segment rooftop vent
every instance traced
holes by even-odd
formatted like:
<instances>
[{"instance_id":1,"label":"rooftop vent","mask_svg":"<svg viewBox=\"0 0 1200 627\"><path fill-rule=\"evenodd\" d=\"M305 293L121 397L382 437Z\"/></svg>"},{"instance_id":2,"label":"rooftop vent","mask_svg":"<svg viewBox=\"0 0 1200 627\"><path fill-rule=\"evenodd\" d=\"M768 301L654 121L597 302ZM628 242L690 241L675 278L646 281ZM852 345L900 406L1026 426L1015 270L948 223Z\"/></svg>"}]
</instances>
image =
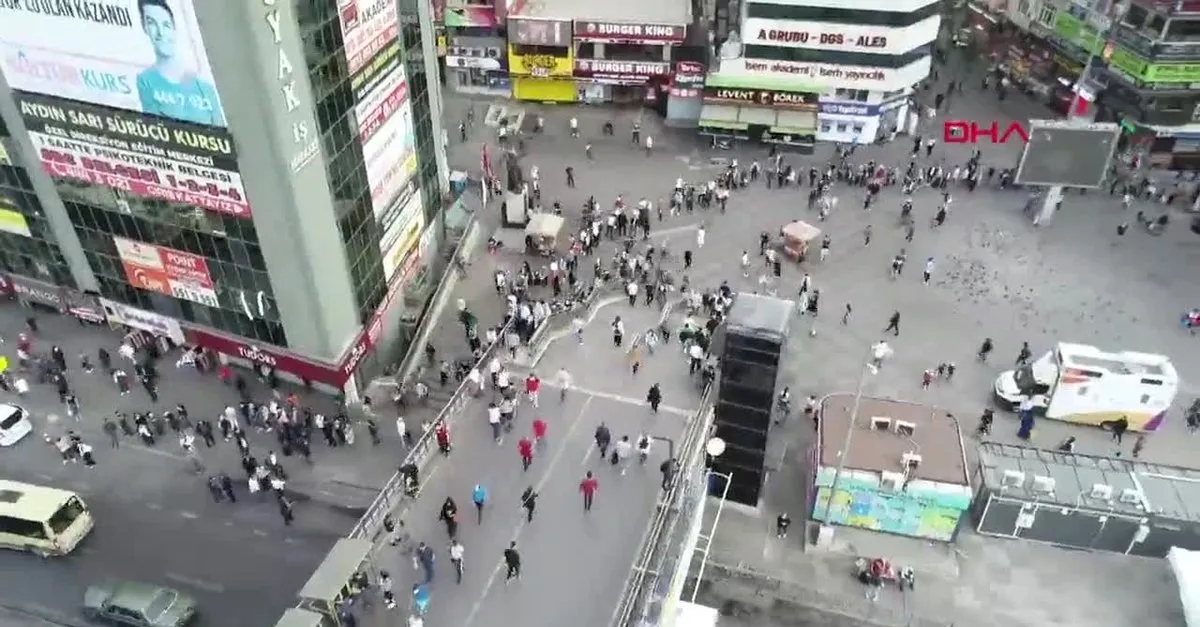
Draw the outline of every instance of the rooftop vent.
<instances>
[{"instance_id":1,"label":"rooftop vent","mask_svg":"<svg viewBox=\"0 0 1200 627\"><path fill-rule=\"evenodd\" d=\"M884 431L889 431L892 427L892 418L876 416L871 418L871 428L875 430Z\"/></svg>"},{"instance_id":2,"label":"rooftop vent","mask_svg":"<svg viewBox=\"0 0 1200 627\"><path fill-rule=\"evenodd\" d=\"M911 422L898 420L894 422L895 433L900 436L905 437L911 437L915 432L916 424Z\"/></svg>"}]
</instances>

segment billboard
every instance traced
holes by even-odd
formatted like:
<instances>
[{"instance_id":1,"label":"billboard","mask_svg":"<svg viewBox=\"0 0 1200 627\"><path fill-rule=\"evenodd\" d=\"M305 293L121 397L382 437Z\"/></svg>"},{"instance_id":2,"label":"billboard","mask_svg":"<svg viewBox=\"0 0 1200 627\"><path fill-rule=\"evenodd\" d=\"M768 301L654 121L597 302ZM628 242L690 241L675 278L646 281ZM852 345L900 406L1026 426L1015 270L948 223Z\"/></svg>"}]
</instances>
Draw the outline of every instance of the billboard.
<instances>
[{"instance_id":1,"label":"billboard","mask_svg":"<svg viewBox=\"0 0 1200 627\"><path fill-rule=\"evenodd\" d=\"M42 166L51 175L119 189L134 195L188 204L235 217L249 218L251 210L237 166L237 157L232 138L226 130L157 118L111 108L24 92L14 92L16 102Z\"/></svg>"},{"instance_id":2,"label":"billboard","mask_svg":"<svg viewBox=\"0 0 1200 627\"><path fill-rule=\"evenodd\" d=\"M381 219L415 172L416 164L411 106L408 101L408 82L400 54L398 15L393 3L386 0L340 0L339 14L352 90L355 97L354 112L371 195L373 212L377 220Z\"/></svg>"},{"instance_id":3,"label":"billboard","mask_svg":"<svg viewBox=\"0 0 1200 627\"><path fill-rule=\"evenodd\" d=\"M100 105L196 124L225 128L226 123L191 0L107 0L103 2L0 2L0 65L11 89Z\"/></svg>"},{"instance_id":4,"label":"billboard","mask_svg":"<svg viewBox=\"0 0 1200 627\"><path fill-rule=\"evenodd\" d=\"M114 242L128 281L135 288L162 294L212 307L219 307L215 286L204 257L173 249L114 236Z\"/></svg>"},{"instance_id":5,"label":"billboard","mask_svg":"<svg viewBox=\"0 0 1200 627\"><path fill-rule=\"evenodd\" d=\"M746 44L821 50L900 55L931 43L937 38L940 25L940 16L934 15L909 26L901 27L854 25L788 20L777 20L758 18L748 18L743 29Z\"/></svg>"},{"instance_id":6,"label":"billboard","mask_svg":"<svg viewBox=\"0 0 1200 627\"><path fill-rule=\"evenodd\" d=\"M32 236L27 220L14 200L9 197L0 189L0 231L6 232L28 237Z\"/></svg>"},{"instance_id":7,"label":"billboard","mask_svg":"<svg viewBox=\"0 0 1200 627\"><path fill-rule=\"evenodd\" d=\"M414 187L410 187L407 198L401 198L402 202L396 203L384 218L383 236L380 242L380 250L383 262L385 280L390 282L393 276L400 270L413 263L419 264L420 253L418 244L424 225L424 212L421 195Z\"/></svg>"},{"instance_id":8,"label":"billboard","mask_svg":"<svg viewBox=\"0 0 1200 627\"><path fill-rule=\"evenodd\" d=\"M1017 184L1035 186L1060 186L1082 188L1098 188L1103 184L1118 143L1120 132L1119 125L1111 123L1099 123L1085 124L1064 120L1031 120L1028 126L1028 140L1019 162L1015 178Z\"/></svg>"}]
</instances>

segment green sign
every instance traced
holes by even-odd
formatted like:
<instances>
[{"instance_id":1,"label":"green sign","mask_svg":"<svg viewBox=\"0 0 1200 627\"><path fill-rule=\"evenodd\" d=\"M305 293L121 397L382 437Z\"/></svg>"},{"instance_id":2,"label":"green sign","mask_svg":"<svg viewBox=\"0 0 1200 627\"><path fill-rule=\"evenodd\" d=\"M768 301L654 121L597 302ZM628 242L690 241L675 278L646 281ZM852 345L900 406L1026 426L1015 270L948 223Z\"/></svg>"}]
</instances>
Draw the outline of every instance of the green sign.
<instances>
[{"instance_id":1,"label":"green sign","mask_svg":"<svg viewBox=\"0 0 1200 627\"><path fill-rule=\"evenodd\" d=\"M1054 30L1057 35L1064 40L1081 48L1089 54L1100 53L1104 45L1104 38L1093 28L1066 12L1058 12L1055 17Z\"/></svg>"},{"instance_id":2,"label":"green sign","mask_svg":"<svg viewBox=\"0 0 1200 627\"><path fill-rule=\"evenodd\" d=\"M1200 82L1200 64L1194 63L1172 64L1152 64L1147 60L1123 48L1116 48L1108 61L1110 67L1115 68L1137 80L1144 83L1173 83L1186 84Z\"/></svg>"}]
</instances>

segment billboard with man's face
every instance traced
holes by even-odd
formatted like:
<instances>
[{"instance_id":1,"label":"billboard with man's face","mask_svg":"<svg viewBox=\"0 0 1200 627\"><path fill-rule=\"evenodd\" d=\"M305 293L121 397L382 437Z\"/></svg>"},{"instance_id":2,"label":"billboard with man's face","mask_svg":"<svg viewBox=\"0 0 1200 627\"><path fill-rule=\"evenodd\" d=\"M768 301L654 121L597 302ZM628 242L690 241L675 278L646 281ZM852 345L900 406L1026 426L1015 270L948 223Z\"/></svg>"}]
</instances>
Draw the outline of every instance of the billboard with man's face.
<instances>
[{"instance_id":1,"label":"billboard with man's face","mask_svg":"<svg viewBox=\"0 0 1200 627\"><path fill-rule=\"evenodd\" d=\"M226 127L225 120L191 0L103 0L92 2L42 2L30 0L0 0L0 67L12 89L147 114L200 125Z\"/></svg>"}]
</instances>

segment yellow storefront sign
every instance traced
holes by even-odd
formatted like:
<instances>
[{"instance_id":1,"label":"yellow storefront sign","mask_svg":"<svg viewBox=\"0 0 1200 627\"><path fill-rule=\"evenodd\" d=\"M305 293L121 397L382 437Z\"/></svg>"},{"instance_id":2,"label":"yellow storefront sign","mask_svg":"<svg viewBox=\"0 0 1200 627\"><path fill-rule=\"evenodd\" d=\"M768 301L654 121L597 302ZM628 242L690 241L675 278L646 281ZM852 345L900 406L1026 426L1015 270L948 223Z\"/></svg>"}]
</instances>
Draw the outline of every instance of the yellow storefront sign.
<instances>
[{"instance_id":1,"label":"yellow storefront sign","mask_svg":"<svg viewBox=\"0 0 1200 627\"><path fill-rule=\"evenodd\" d=\"M525 55L516 54L515 50L511 45L508 50L510 75L517 76L527 76L537 78L573 78L574 65L572 55L561 57L543 54Z\"/></svg>"},{"instance_id":2,"label":"yellow storefront sign","mask_svg":"<svg viewBox=\"0 0 1200 627\"><path fill-rule=\"evenodd\" d=\"M31 232L24 216L5 198L0 195L0 231L7 232L27 237L31 237Z\"/></svg>"}]
</instances>

